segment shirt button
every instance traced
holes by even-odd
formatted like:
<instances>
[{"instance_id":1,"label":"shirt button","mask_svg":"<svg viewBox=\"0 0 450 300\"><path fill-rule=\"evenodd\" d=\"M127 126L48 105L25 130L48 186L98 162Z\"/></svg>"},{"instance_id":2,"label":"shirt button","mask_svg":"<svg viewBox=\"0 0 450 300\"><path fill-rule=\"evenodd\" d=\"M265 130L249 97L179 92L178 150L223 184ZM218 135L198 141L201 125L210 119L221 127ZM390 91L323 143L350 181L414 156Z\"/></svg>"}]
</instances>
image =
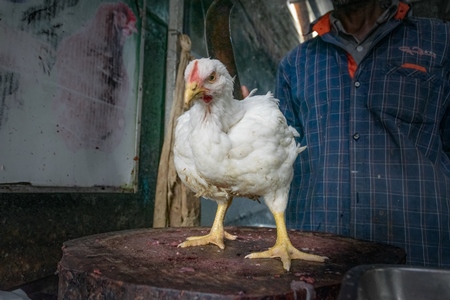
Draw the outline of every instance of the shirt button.
<instances>
[{"instance_id":1,"label":"shirt button","mask_svg":"<svg viewBox=\"0 0 450 300\"><path fill-rule=\"evenodd\" d=\"M354 86L357 88L361 86L359 85L361 85L359 81L356 81L354 84Z\"/></svg>"},{"instance_id":2,"label":"shirt button","mask_svg":"<svg viewBox=\"0 0 450 300\"><path fill-rule=\"evenodd\" d=\"M356 132L353 136L354 141L355 140L358 140L360 137L361 136L357 133Z\"/></svg>"},{"instance_id":3,"label":"shirt button","mask_svg":"<svg viewBox=\"0 0 450 300\"><path fill-rule=\"evenodd\" d=\"M363 49L363 46L359 46L355 49L359 52L363 51L364 47Z\"/></svg>"}]
</instances>

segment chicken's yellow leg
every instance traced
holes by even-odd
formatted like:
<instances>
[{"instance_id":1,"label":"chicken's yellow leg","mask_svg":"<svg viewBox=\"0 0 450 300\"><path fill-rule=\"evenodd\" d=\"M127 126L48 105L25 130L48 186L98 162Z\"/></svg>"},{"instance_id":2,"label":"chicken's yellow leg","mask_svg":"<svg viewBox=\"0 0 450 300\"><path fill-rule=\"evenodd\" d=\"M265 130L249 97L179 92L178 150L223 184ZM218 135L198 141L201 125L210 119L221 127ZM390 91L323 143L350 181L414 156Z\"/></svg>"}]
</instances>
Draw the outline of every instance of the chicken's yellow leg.
<instances>
[{"instance_id":1,"label":"chicken's yellow leg","mask_svg":"<svg viewBox=\"0 0 450 300\"><path fill-rule=\"evenodd\" d=\"M213 224L211 228L210 233L204 236L198 236L188 237L186 241L178 245L178 247L185 247L205 245L211 243L217 245L219 248L224 249L224 238L231 240L234 240L238 237L228 233L224 230L223 223L226 212L232 201L232 197L229 201L223 202L218 202L218 206Z\"/></svg>"},{"instance_id":2,"label":"chicken's yellow leg","mask_svg":"<svg viewBox=\"0 0 450 300\"><path fill-rule=\"evenodd\" d=\"M306 253L300 251L293 246L288 236L284 216L284 212L277 212L273 214L275 219L277 231L277 237L275 245L266 251L248 254L245 258L272 258L277 257L281 258L282 263L284 268L289 271L291 264L291 259L301 259L309 261L323 262L327 257L320 256Z\"/></svg>"}]
</instances>

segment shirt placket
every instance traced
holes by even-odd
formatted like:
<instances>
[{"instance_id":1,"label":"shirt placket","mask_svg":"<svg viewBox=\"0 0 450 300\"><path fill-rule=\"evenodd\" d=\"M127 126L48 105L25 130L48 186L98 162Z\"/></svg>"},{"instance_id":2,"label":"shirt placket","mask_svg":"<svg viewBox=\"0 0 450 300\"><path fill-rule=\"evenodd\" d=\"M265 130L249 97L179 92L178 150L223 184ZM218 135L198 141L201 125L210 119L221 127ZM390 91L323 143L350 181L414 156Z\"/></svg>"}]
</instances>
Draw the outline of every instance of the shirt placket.
<instances>
[{"instance_id":1,"label":"shirt placket","mask_svg":"<svg viewBox=\"0 0 450 300\"><path fill-rule=\"evenodd\" d=\"M349 78L350 99L344 100L349 102L349 112L348 129L349 135L346 139L349 143L350 181L350 196L349 203L342 203L343 208L349 207L349 228L344 228L345 231L349 230L350 235L370 239L371 233L370 219L372 215L371 192L371 182L370 176L371 172L370 157L371 153L370 144L370 115L367 105L369 97L369 90L370 68L364 68L366 64L373 63L373 58L370 58L371 49L385 36L399 24L398 22L389 22L382 25L383 29L376 31L369 48L360 50L365 52L365 56L359 64L352 78ZM346 44L337 35L328 35L321 37L327 42L331 43L347 52ZM342 62L347 61L341 56L342 72L345 75L347 66ZM345 213L343 218L346 219Z\"/></svg>"},{"instance_id":2,"label":"shirt placket","mask_svg":"<svg viewBox=\"0 0 450 300\"><path fill-rule=\"evenodd\" d=\"M371 216L370 189L370 135L369 116L367 108L368 86L368 82L364 80L361 72L356 72L351 84L350 110L349 127L349 141L351 196L350 210L351 214L350 219L350 231L353 236L365 237L370 238L370 220Z\"/></svg>"}]
</instances>

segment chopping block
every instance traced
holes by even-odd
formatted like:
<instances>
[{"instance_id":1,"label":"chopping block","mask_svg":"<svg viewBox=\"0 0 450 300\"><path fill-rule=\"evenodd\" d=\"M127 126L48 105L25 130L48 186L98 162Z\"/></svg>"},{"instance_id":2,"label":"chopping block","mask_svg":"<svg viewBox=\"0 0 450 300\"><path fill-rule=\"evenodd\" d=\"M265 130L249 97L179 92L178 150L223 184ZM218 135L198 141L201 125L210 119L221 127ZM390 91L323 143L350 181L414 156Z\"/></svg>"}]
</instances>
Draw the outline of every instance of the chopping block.
<instances>
[{"instance_id":1,"label":"chopping block","mask_svg":"<svg viewBox=\"0 0 450 300\"><path fill-rule=\"evenodd\" d=\"M224 228L230 233L239 236L235 241L226 240L224 251L213 245L184 248L177 247L186 237L207 234L210 228L189 228L139 229L106 233L79 238L65 242L62 248L63 255L58 265L59 283L58 299L265 299L336 299L344 273L353 267L364 264L399 264L405 262L406 254L403 249L388 245L354 239L327 233L309 232L290 230L289 235L294 246L303 251L328 257L325 263L293 260L290 271L286 273L279 259L245 259L246 254L265 250L275 244L276 228L228 227Z\"/></svg>"}]
</instances>

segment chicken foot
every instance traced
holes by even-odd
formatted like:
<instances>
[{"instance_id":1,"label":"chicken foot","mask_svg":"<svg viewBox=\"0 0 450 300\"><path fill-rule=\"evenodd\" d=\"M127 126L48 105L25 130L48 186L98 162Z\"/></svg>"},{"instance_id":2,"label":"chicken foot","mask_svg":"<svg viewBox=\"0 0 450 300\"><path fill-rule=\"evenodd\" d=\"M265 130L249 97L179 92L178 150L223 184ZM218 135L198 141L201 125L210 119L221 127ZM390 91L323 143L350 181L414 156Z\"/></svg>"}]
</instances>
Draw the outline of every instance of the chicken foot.
<instances>
[{"instance_id":1,"label":"chicken foot","mask_svg":"<svg viewBox=\"0 0 450 300\"><path fill-rule=\"evenodd\" d=\"M217 245L221 249L225 249L224 242L224 238L230 240L234 240L238 237L230 234L224 230L223 223L226 212L232 201L232 197L229 201L219 202L214 221L209 234L202 236L196 236L188 237L185 242L179 244L178 247L182 247L182 248L194 246L206 245L210 243Z\"/></svg>"},{"instance_id":2,"label":"chicken foot","mask_svg":"<svg viewBox=\"0 0 450 300\"><path fill-rule=\"evenodd\" d=\"M277 231L277 237L275 245L267 250L267 251L252 253L244 257L247 258L270 258L279 257L283 264L284 269L289 271L291 264L291 259L300 259L310 261L320 262L324 262L327 257L310 254L300 251L293 246L288 236L286 227L285 223L284 212L275 212L273 214L275 219Z\"/></svg>"}]
</instances>

